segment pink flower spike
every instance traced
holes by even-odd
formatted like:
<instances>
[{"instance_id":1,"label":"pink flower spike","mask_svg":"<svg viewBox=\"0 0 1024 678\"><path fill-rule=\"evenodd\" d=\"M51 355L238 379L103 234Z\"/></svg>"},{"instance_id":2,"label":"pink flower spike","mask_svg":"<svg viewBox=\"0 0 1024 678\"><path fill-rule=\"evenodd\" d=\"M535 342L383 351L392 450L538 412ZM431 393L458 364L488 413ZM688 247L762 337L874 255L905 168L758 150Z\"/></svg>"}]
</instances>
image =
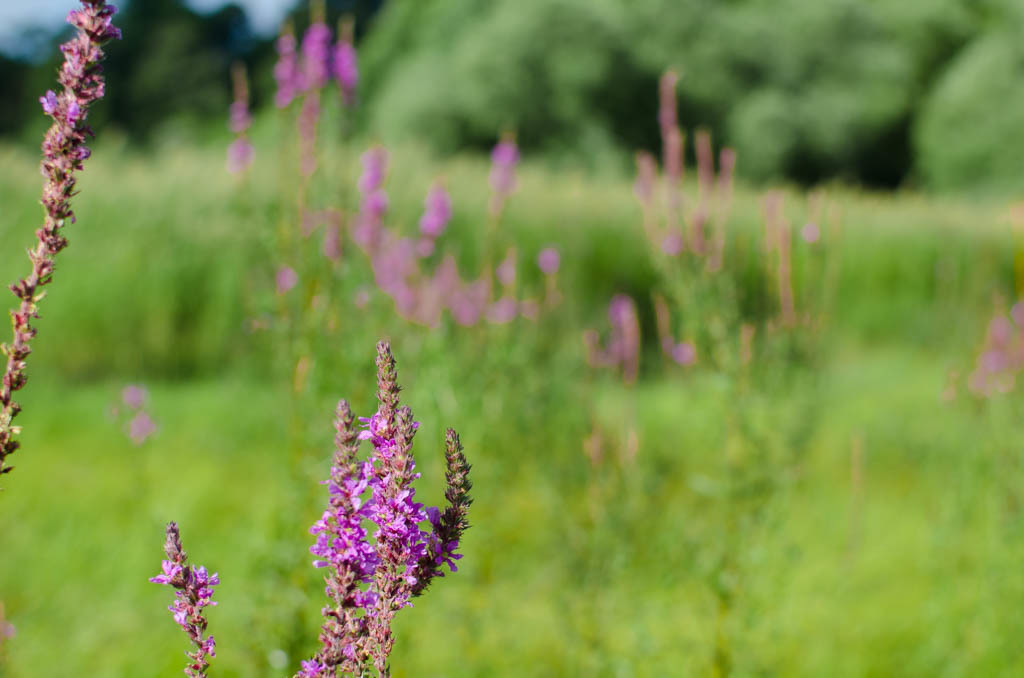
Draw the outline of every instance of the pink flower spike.
<instances>
[{"instance_id":1,"label":"pink flower spike","mask_svg":"<svg viewBox=\"0 0 1024 678\"><path fill-rule=\"evenodd\" d=\"M276 286L278 294L285 294L296 286L298 282L298 275L295 270L288 266L283 266L278 271L276 275Z\"/></svg>"}]
</instances>

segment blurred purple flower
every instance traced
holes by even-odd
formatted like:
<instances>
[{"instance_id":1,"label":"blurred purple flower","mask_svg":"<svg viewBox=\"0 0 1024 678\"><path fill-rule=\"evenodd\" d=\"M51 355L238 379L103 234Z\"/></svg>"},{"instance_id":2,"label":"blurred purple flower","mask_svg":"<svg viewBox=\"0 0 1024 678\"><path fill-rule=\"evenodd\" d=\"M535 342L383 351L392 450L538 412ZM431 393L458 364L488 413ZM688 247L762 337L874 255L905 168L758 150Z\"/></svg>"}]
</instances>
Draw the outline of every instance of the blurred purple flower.
<instances>
[{"instance_id":1,"label":"blurred purple flower","mask_svg":"<svg viewBox=\"0 0 1024 678\"><path fill-rule=\"evenodd\" d=\"M351 24L345 24L339 35L339 41L335 47L333 53L332 71L341 91L344 103L350 106L354 104L359 77L357 61L357 52L352 42L351 29Z\"/></svg>"},{"instance_id":2,"label":"blurred purple flower","mask_svg":"<svg viewBox=\"0 0 1024 678\"><path fill-rule=\"evenodd\" d=\"M283 266L278 271L276 275L276 286L278 294L282 294L286 293L295 287L298 282L298 275L294 269L288 266Z\"/></svg>"},{"instance_id":3,"label":"blurred purple flower","mask_svg":"<svg viewBox=\"0 0 1024 678\"><path fill-rule=\"evenodd\" d=\"M492 165L489 178L492 191L490 210L493 215L499 214L502 210L505 199L516 189L516 175L515 170L520 156L514 138L511 134L507 134L494 148L491 155Z\"/></svg>"},{"instance_id":4,"label":"blurred purple flower","mask_svg":"<svg viewBox=\"0 0 1024 678\"><path fill-rule=\"evenodd\" d=\"M305 88L296 50L296 40L289 28L277 39L276 48L279 57L273 72L277 87L275 102L278 108L285 108L293 101L297 93Z\"/></svg>"},{"instance_id":5,"label":"blurred purple flower","mask_svg":"<svg viewBox=\"0 0 1024 678\"><path fill-rule=\"evenodd\" d=\"M665 255L675 257L682 253L684 246L684 240L683 235L679 229L671 229L663 238L661 244L661 250Z\"/></svg>"},{"instance_id":6,"label":"blurred purple flower","mask_svg":"<svg viewBox=\"0 0 1024 678\"><path fill-rule=\"evenodd\" d=\"M509 248L504 259L497 267L495 273L498 280L503 286L508 287L512 286L515 282L516 278L516 248Z\"/></svg>"},{"instance_id":7,"label":"blurred purple flower","mask_svg":"<svg viewBox=\"0 0 1024 678\"><path fill-rule=\"evenodd\" d=\"M502 297L489 306L487 310L487 317L490 322L496 324L506 324L515 319L518 314L519 306L513 297L507 295Z\"/></svg>"},{"instance_id":8,"label":"blurred purple flower","mask_svg":"<svg viewBox=\"0 0 1024 678\"><path fill-rule=\"evenodd\" d=\"M152 419L145 411L139 411L129 423L128 427L131 440L137 445L144 443L157 429L155 422Z\"/></svg>"},{"instance_id":9,"label":"blurred purple flower","mask_svg":"<svg viewBox=\"0 0 1024 678\"><path fill-rule=\"evenodd\" d=\"M146 389L139 385L126 385L122 391L122 400L125 405L132 409L136 410L142 408L147 400L148 394Z\"/></svg>"},{"instance_id":10,"label":"blurred purple flower","mask_svg":"<svg viewBox=\"0 0 1024 678\"><path fill-rule=\"evenodd\" d=\"M560 255L558 250L553 247L547 247L538 253L537 262L538 266L545 275L553 275L557 273L560 267Z\"/></svg>"},{"instance_id":11,"label":"blurred purple flower","mask_svg":"<svg viewBox=\"0 0 1024 678\"><path fill-rule=\"evenodd\" d=\"M688 366L692 365L696 362L697 354L695 345L691 342L687 341L676 343L671 349L670 354L674 361L683 366Z\"/></svg>"},{"instance_id":12,"label":"blurred purple flower","mask_svg":"<svg viewBox=\"0 0 1024 678\"><path fill-rule=\"evenodd\" d=\"M813 244L819 241L821 233L820 228L816 222L809 222L805 224L801 230L801 236L805 242Z\"/></svg>"},{"instance_id":13,"label":"blurred purple flower","mask_svg":"<svg viewBox=\"0 0 1024 678\"><path fill-rule=\"evenodd\" d=\"M254 150L252 144L245 136L235 139L229 146L227 152L227 170L234 175L243 172L251 165L254 155Z\"/></svg>"},{"instance_id":14,"label":"blurred purple flower","mask_svg":"<svg viewBox=\"0 0 1024 678\"><path fill-rule=\"evenodd\" d=\"M301 47L302 55L302 63L305 89L322 89L329 82L331 53L330 47L331 39L331 29L323 23L318 21L311 24L304 34Z\"/></svg>"},{"instance_id":15,"label":"blurred purple flower","mask_svg":"<svg viewBox=\"0 0 1024 678\"><path fill-rule=\"evenodd\" d=\"M419 222L421 232L427 237L436 239L443 233L452 215L451 199L447 191L441 183L437 182L428 193L425 202L425 211Z\"/></svg>"}]
</instances>

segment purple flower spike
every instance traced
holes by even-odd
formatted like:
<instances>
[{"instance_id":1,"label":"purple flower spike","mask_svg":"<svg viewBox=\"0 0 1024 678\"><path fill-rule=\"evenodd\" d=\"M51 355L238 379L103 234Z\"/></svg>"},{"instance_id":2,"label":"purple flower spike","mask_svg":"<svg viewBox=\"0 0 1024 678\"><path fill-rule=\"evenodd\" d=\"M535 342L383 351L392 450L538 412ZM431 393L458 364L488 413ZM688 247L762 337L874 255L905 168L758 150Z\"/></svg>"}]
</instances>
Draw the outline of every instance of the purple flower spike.
<instances>
[{"instance_id":1,"label":"purple flower spike","mask_svg":"<svg viewBox=\"0 0 1024 678\"><path fill-rule=\"evenodd\" d=\"M818 242L820 238L821 232L820 228L816 222L807 222L801 230L801 236L805 242L812 244Z\"/></svg>"},{"instance_id":2,"label":"purple flower spike","mask_svg":"<svg viewBox=\"0 0 1024 678\"><path fill-rule=\"evenodd\" d=\"M304 82L305 88L316 89L323 89L329 81L331 56L330 51L331 29L322 22L318 21L311 24L304 34L301 47Z\"/></svg>"},{"instance_id":3,"label":"purple flower spike","mask_svg":"<svg viewBox=\"0 0 1024 678\"><path fill-rule=\"evenodd\" d=\"M220 583L217 573L210 575L204 566L196 568L187 564L187 555L182 546L177 525L172 522L167 525L165 547L167 559L162 562L162 573L148 580L154 583L171 586L176 589L175 600L169 608L175 621L185 632L196 649L186 654L190 661L184 673L191 678L200 678L207 675L209 665L208 658L216 656L214 639L212 635L204 637L208 623L201 611L206 607L215 606L212 587Z\"/></svg>"},{"instance_id":4,"label":"purple flower spike","mask_svg":"<svg viewBox=\"0 0 1024 678\"><path fill-rule=\"evenodd\" d=\"M276 47L279 57L273 72L277 85L277 91L275 95L275 103L278 108L286 108L294 99L297 93L305 89L302 73L299 64L295 37L289 26L285 30L276 42Z\"/></svg>"},{"instance_id":5,"label":"purple flower spike","mask_svg":"<svg viewBox=\"0 0 1024 678\"><path fill-rule=\"evenodd\" d=\"M442 184L438 182L433 187L428 194L425 201L425 211L419 223L420 229L424 236L433 239L438 238L444 231L452 216L452 208L450 196Z\"/></svg>"},{"instance_id":6,"label":"purple flower spike","mask_svg":"<svg viewBox=\"0 0 1024 678\"><path fill-rule=\"evenodd\" d=\"M12 470L5 460L20 447L15 437L20 429L11 423L21 409L12 396L26 384L26 360L31 351L30 342L37 332L31 323L38 316L38 302L45 296L42 288L53 279L55 256L69 244L63 233L63 227L76 221L69 200L77 193L75 172L83 169L83 161L91 155L84 142L94 133L85 122L89 105L104 96L105 84L100 63L104 57L102 46L109 41L120 37L120 31L111 24L116 9L102 0L81 0L81 9L70 11L66 21L78 29L75 36L60 47L64 58L58 77L62 90L58 93L49 90L39 99L44 113L52 118L53 122L42 142L43 159L41 169L45 182L41 201L45 211L44 223L36 232L37 242L29 252L32 268L29 275L9 287L21 303L11 313L14 340L1 346L7 362L0 388L0 475Z\"/></svg>"},{"instance_id":7,"label":"purple flower spike","mask_svg":"<svg viewBox=\"0 0 1024 678\"><path fill-rule=\"evenodd\" d=\"M226 166L228 171L233 174L238 174L245 171L252 163L254 156L254 150L250 141L244 137L239 137L229 145L227 153L227 162Z\"/></svg>"},{"instance_id":8,"label":"purple flower spike","mask_svg":"<svg viewBox=\"0 0 1024 678\"><path fill-rule=\"evenodd\" d=\"M557 249L553 247L547 247L538 254L537 261L538 266L545 275L554 275L558 272L560 265L560 255Z\"/></svg>"},{"instance_id":9,"label":"purple flower spike","mask_svg":"<svg viewBox=\"0 0 1024 678\"><path fill-rule=\"evenodd\" d=\"M412 482L419 477L412 454L412 439L418 427L408 407L400 406L395 361L386 342L378 343L378 410L372 417L359 417L361 431L346 400L338 403L335 421L335 451L328 482L328 507L309 531L317 538L311 549L316 567L326 570L326 591L331 602L322 612L325 619L320 635L321 648L314 657L303 662L296 678L335 676L339 673L367 676L372 668L380 675L386 675L388 657L392 647L391 621L398 610L409 605L410 597L421 594L432 579L442 575L440 567L445 563L455 572L454 561L462 557L455 552L467 523L470 485L468 467L455 431L448 431L448 508L443 511L417 503ZM367 461L357 459L361 440L370 440L373 448ZM372 540L364 527L368 520L377 526Z\"/></svg>"},{"instance_id":10,"label":"purple flower spike","mask_svg":"<svg viewBox=\"0 0 1024 678\"><path fill-rule=\"evenodd\" d=\"M276 286L278 294L285 294L296 286L298 282L298 275L294 269L288 266L283 266L278 271L276 275Z\"/></svg>"},{"instance_id":11,"label":"purple flower spike","mask_svg":"<svg viewBox=\"0 0 1024 678\"><path fill-rule=\"evenodd\" d=\"M500 142L496 145L491 154L492 166L489 178L492 190L492 196L490 208L492 215L498 215L502 210L506 199L516 188L516 176L515 171L520 155L513 135L507 133Z\"/></svg>"},{"instance_id":12,"label":"purple flower spike","mask_svg":"<svg viewBox=\"0 0 1024 678\"><path fill-rule=\"evenodd\" d=\"M139 385L127 385L122 391L122 400L125 405L132 409L137 410L143 407L148 397L148 393L146 389Z\"/></svg>"},{"instance_id":13,"label":"purple flower spike","mask_svg":"<svg viewBox=\"0 0 1024 678\"><path fill-rule=\"evenodd\" d=\"M157 428L155 423L149 415L144 411L139 411L129 423L129 435L133 443L140 445L146 441L150 436L156 432Z\"/></svg>"},{"instance_id":14,"label":"purple flower spike","mask_svg":"<svg viewBox=\"0 0 1024 678\"><path fill-rule=\"evenodd\" d=\"M342 21L339 30L339 40L333 51L332 72L339 85L344 103L349 106L355 103L359 75L357 61L357 54L353 42L353 25L351 21Z\"/></svg>"}]
</instances>

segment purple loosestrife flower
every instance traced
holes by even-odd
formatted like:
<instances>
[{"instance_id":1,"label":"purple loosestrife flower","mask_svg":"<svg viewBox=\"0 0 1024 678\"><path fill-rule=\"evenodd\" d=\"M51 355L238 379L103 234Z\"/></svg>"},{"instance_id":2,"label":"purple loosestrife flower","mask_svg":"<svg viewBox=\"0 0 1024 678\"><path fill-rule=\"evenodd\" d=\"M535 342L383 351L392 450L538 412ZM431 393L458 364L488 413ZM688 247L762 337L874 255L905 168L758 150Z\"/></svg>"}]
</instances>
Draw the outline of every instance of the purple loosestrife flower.
<instances>
[{"instance_id":1,"label":"purple loosestrife flower","mask_svg":"<svg viewBox=\"0 0 1024 678\"><path fill-rule=\"evenodd\" d=\"M64 89L58 94L49 90L40 100L44 113L54 120L42 143L43 160L41 170L45 178L42 197L45 214L43 226L36 232L37 244L28 253L33 268L28 276L9 287L20 300L18 308L12 311L13 341L0 347L7 360L0 393L0 474L9 472L13 467L5 466L6 459L18 449L19 443L15 438L21 428L11 424L22 408L13 399L14 392L22 388L26 381L26 360L31 351L30 343L37 330L30 324L38 315L38 303L45 295L41 289L52 280L55 256L69 244L62 233L63 227L76 220L69 201L76 192L75 172L82 169L82 162L91 155L84 141L94 133L85 122L89 106L104 95L105 85L100 64L104 56L102 45L121 36L120 30L111 24L116 9L102 0L82 0L81 9L70 12L66 20L78 29L76 36L60 47L65 58L57 78Z\"/></svg>"},{"instance_id":2,"label":"purple loosestrife flower","mask_svg":"<svg viewBox=\"0 0 1024 678\"><path fill-rule=\"evenodd\" d=\"M517 317L519 310L519 305L513 296L505 295L489 306L487 310L487 317L490 322L494 324L507 324Z\"/></svg>"},{"instance_id":3,"label":"purple loosestrife flower","mask_svg":"<svg viewBox=\"0 0 1024 678\"><path fill-rule=\"evenodd\" d=\"M353 43L353 22L349 19L339 22L339 38L332 55L331 71L339 86L344 104L350 106L354 105L356 98L356 89L358 84L359 76L357 61L357 53Z\"/></svg>"},{"instance_id":4,"label":"purple loosestrife flower","mask_svg":"<svg viewBox=\"0 0 1024 678\"><path fill-rule=\"evenodd\" d=\"M313 175L317 167L316 148L317 130L321 113L320 90L314 90L307 93L303 99L297 123L299 132L300 146L300 170L307 179Z\"/></svg>"},{"instance_id":5,"label":"purple loosestrife flower","mask_svg":"<svg viewBox=\"0 0 1024 678\"><path fill-rule=\"evenodd\" d=\"M425 202L425 211L419 222L420 232L429 239L437 239L444 231L452 216L452 206L451 199L443 184L436 182L427 195Z\"/></svg>"},{"instance_id":6,"label":"purple loosestrife flower","mask_svg":"<svg viewBox=\"0 0 1024 678\"><path fill-rule=\"evenodd\" d=\"M360 212L357 217L353 235L355 242L368 252L372 253L378 246L382 238L382 221L388 207L387 195L383 188L388 162L388 154L385 148L376 145L361 155L363 170L357 185L362 197Z\"/></svg>"},{"instance_id":7,"label":"purple loosestrife flower","mask_svg":"<svg viewBox=\"0 0 1024 678\"><path fill-rule=\"evenodd\" d=\"M16 627L8 622L5 616L4 602L0 601L0 652L2 652L5 640L14 637L16 634Z\"/></svg>"},{"instance_id":8,"label":"purple loosestrife flower","mask_svg":"<svg viewBox=\"0 0 1024 678\"><path fill-rule=\"evenodd\" d=\"M303 80L306 89L315 90L323 89L329 81L330 75L331 49L331 29L321 20L316 20L309 26L303 36L301 48Z\"/></svg>"},{"instance_id":9,"label":"purple loosestrife flower","mask_svg":"<svg viewBox=\"0 0 1024 678\"><path fill-rule=\"evenodd\" d=\"M605 347L601 348L597 332L590 330L584 333L584 340L587 351L587 360L590 365L597 367L621 367L624 382L629 383L635 382L638 372L641 336L639 322L634 301L628 295L618 294L613 297L610 303L608 312L611 332Z\"/></svg>"},{"instance_id":10,"label":"purple loosestrife flower","mask_svg":"<svg viewBox=\"0 0 1024 678\"><path fill-rule=\"evenodd\" d=\"M298 282L298 275L294 269L288 266L283 266L278 271L276 275L276 288L278 294L285 294L296 286Z\"/></svg>"},{"instance_id":11,"label":"purple loosestrife flower","mask_svg":"<svg viewBox=\"0 0 1024 678\"><path fill-rule=\"evenodd\" d=\"M457 572L455 561L463 557L456 553L463 534L468 527L468 511L472 501L469 492L472 488L469 472L471 468L466 459L458 434L450 427L446 433L446 487L445 496L449 503L443 512L434 507L427 509L428 517L433 528L434 538L430 541L428 550L417 567L418 577L411 591L413 597L422 594L434 578L444 576L441 566L446 563L452 572Z\"/></svg>"},{"instance_id":12,"label":"purple loosestrife flower","mask_svg":"<svg viewBox=\"0 0 1024 678\"><path fill-rule=\"evenodd\" d=\"M156 432L157 428L155 423L148 413L144 411L139 411L131 420L128 425L129 436L134 444L140 445L146 441L150 436Z\"/></svg>"},{"instance_id":13,"label":"purple loosestrife flower","mask_svg":"<svg viewBox=\"0 0 1024 678\"><path fill-rule=\"evenodd\" d=\"M303 662L295 678L336 676L338 670L362 676L372 666L380 676L389 675L388 660L394 641L390 625L397 611L410 604L410 598L423 592L432 579L442 575L442 566L447 563L452 572L460 555L456 552L467 523L470 483L468 476L469 468L454 430L448 430L446 447L448 507L443 511L416 503L413 482L418 476L412 454L412 440L418 425L408 407L401 406L394 358L386 341L377 345L378 389L378 410L372 417L360 419L366 429L356 432L350 406L342 400L336 412L336 448L329 482L329 507L310 530L318 539L310 551L318 558L313 564L328 570L326 581L331 604L323 610L325 621L320 635L321 649L312 659ZM369 440L373 448L366 462L356 459L360 440ZM372 542L363 527L367 518L377 526ZM428 523L430 531L420 527Z\"/></svg>"},{"instance_id":14,"label":"purple loosestrife flower","mask_svg":"<svg viewBox=\"0 0 1024 678\"><path fill-rule=\"evenodd\" d=\"M122 400L125 405L134 410L140 409L144 406L148 396L147 390L143 386L137 385L126 385L122 391Z\"/></svg>"},{"instance_id":15,"label":"purple loosestrife flower","mask_svg":"<svg viewBox=\"0 0 1024 678\"><path fill-rule=\"evenodd\" d=\"M496 277L501 285L507 288L514 286L516 279L517 255L516 248L510 247L507 251L504 259L497 267L495 271Z\"/></svg>"},{"instance_id":16,"label":"purple loosestrife flower","mask_svg":"<svg viewBox=\"0 0 1024 678\"><path fill-rule=\"evenodd\" d=\"M273 72L277 87L275 102L278 108L286 108L294 99L297 93L305 89L303 77L296 49L296 40L290 24L284 27L282 33L276 43L276 49L279 56Z\"/></svg>"},{"instance_id":17,"label":"purple loosestrife flower","mask_svg":"<svg viewBox=\"0 0 1024 678\"><path fill-rule=\"evenodd\" d=\"M512 134L506 134L494 148L491 155L492 165L489 178L492 190L491 207L492 216L500 213L506 199L516 188L516 175L515 170L520 158L519 151Z\"/></svg>"},{"instance_id":18,"label":"purple loosestrife flower","mask_svg":"<svg viewBox=\"0 0 1024 678\"><path fill-rule=\"evenodd\" d=\"M169 608L175 621L187 634L195 649L187 654L190 660L184 673L191 678L205 676L209 665L208 658L216 656L214 639L212 635L204 637L208 623L201 611L206 607L217 605L212 601L213 587L220 582L217 574L209 574L204 566L195 567L187 564L187 555L182 546L176 522L169 522L166 529L165 552L168 558L162 562L162 572L148 581L153 583L168 585L176 589L175 601Z\"/></svg>"},{"instance_id":19,"label":"purple loosestrife flower","mask_svg":"<svg viewBox=\"0 0 1024 678\"><path fill-rule=\"evenodd\" d=\"M557 274L560 266L560 255L557 249L553 247L547 247L538 254L537 260L537 264L539 268L545 275L550 276Z\"/></svg>"},{"instance_id":20,"label":"purple loosestrife flower","mask_svg":"<svg viewBox=\"0 0 1024 678\"><path fill-rule=\"evenodd\" d=\"M327 568L326 593L333 604L321 610L325 619L320 636L321 648L313 659L303 663L298 676L335 675L338 668L347 673L357 673L367 660L365 609L373 606L376 598L359 586L371 582L379 561L376 551L368 541L363 522L371 516L372 503L362 501L373 471L370 463L356 461L359 440L351 410L347 402L343 400L338 403L336 415L336 449L328 483L329 507L309 531L318 538L309 551L318 558L313 562L316 567Z\"/></svg>"},{"instance_id":21,"label":"purple loosestrife flower","mask_svg":"<svg viewBox=\"0 0 1024 678\"><path fill-rule=\"evenodd\" d=\"M232 75L234 98L229 110L229 128L236 135L236 139L230 144L227 153L227 168L229 172L236 174L242 172L250 166L253 158L253 147L246 134L251 125L252 119L249 110L249 90L245 67L241 62L236 62L232 68Z\"/></svg>"}]
</instances>

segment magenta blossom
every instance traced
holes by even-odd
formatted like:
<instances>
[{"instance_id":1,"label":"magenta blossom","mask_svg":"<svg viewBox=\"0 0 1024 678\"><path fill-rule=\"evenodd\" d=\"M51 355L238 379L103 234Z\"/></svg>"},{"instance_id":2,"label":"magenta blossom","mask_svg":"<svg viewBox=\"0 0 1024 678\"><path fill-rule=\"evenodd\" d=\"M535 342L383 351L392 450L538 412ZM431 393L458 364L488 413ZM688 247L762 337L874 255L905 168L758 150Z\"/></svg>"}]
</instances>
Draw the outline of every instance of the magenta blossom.
<instances>
[{"instance_id":1,"label":"magenta blossom","mask_svg":"<svg viewBox=\"0 0 1024 678\"><path fill-rule=\"evenodd\" d=\"M425 211L419 222L421 232L428 238L436 239L443 233L452 216L452 208L450 196L442 184L438 181L428 193L425 202Z\"/></svg>"},{"instance_id":2,"label":"magenta blossom","mask_svg":"<svg viewBox=\"0 0 1024 678\"><path fill-rule=\"evenodd\" d=\"M537 264L541 271L546 275L554 275L558 272L560 265L560 258L559 251L553 247L548 247L540 251L537 258Z\"/></svg>"},{"instance_id":3,"label":"magenta blossom","mask_svg":"<svg viewBox=\"0 0 1024 678\"><path fill-rule=\"evenodd\" d=\"M278 271L276 275L276 286L278 294L285 294L296 286L298 282L298 275L294 269L288 266L283 266Z\"/></svg>"}]
</instances>

